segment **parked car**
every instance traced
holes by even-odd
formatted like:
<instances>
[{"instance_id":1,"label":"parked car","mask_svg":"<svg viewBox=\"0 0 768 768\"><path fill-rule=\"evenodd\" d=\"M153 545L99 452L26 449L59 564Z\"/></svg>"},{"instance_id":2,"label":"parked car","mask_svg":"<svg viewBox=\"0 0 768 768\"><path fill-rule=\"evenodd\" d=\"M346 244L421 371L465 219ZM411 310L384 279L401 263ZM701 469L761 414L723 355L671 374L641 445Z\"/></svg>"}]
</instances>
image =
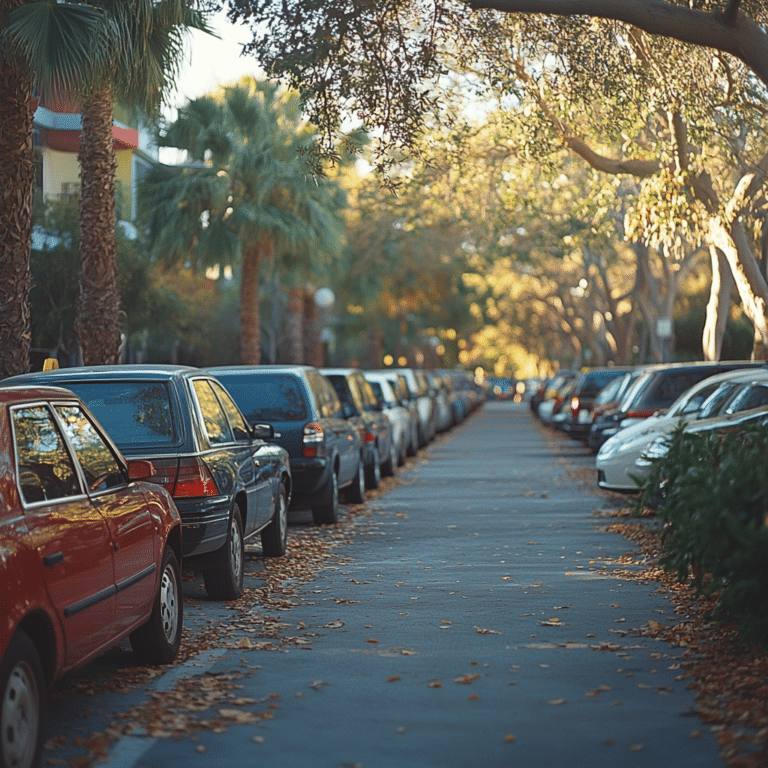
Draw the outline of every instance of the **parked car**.
<instances>
[{"instance_id":1,"label":"parked car","mask_svg":"<svg viewBox=\"0 0 768 768\"><path fill-rule=\"evenodd\" d=\"M656 414L627 427L606 441L600 449L596 458L598 485L604 489L622 492L636 492L640 481L647 476L647 472L637 467L636 462L656 439L670 434L678 425L709 418L727 405L733 395L739 392L745 395L756 381L764 386L768 382L768 368L754 369L736 369L708 377L689 388L672 404L665 414ZM748 397L741 402L753 402Z\"/></svg>"},{"instance_id":2,"label":"parked car","mask_svg":"<svg viewBox=\"0 0 768 768\"><path fill-rule=\"evenodd\" d=\"M329 380L342 404L345 417L358 426L364 447L365 482L368 489L378 488L382 473L389 475L393 474L397 461L389 420L380 407L370 385L360 370L355 368L324 368L319 371Z\"/></svg>"},{"instance_id":3,"label":"parked car","mask_svg":"<svg viewBox=\"0 0 768 768\"><path fill-rule=\"evenodd\" d=\"M274 428L273 441L284 448L289 455L293 481L292 504L294 508L310 508L315 524L331 524L338 522L340 491L345 491L348 502L359 503L365 502L365 481L362 443L357 428L344 418L342 405L331 384L312 366L288 365L214 367L207 370L223 383L251 424L266 423Z\"/></svg>"},{"instance_id":4,"label":"parked car","mask_svg":"<svg viewBox=\"0 0 768 768\"><path fill-rule=\"evenodd\" d=\"M384 375L391 385L397 397L400 404L408 410L410 422L406 452L407 456L415 456L418 452L419 446L418 442L419 424L419 412L416 398L411 396L405 377L401 374L390 371L367 371L367 373L381 374Z\"/></svg>"},{"instance_id":5,"label":"parked car","mask_svg":"<svg viewBox=\"0 0 768 768\"><path fill-rule=\"evenodd\" d=\"M405 463L410 439L411 417L407 407L402 404L396 393L393 383L382 373L366 371L364 375L371 387L383 411L388 417L392 433L392 443L396 458L395 462L399 467Z\"/></svg>"},{"instance_id":6,"label":"parked car","mask_svg":"<svg viewBox=\"0 0 768 768\"><path fill-rule=\"evenodd\" d=\"M148 479L166 488L172 494L183 520L183 556L188 566L202 572L207 593L214 599L234 600L243 592L244 542L260 534L264 556L273 557L285 555L287 542L287 512L291 491L291 477L287 451L266 441L274 434L270 425L251 426L222 385L213 377L198 368L168 365L113 365L62 369L5 379L5 384L44 383L60 385L76 393L104 425L114 442L129 459L148 459L156 470Z\"/></svg>"},{"instance_id":7,"label":"parked car","mask_svg":"<svg viewBox=\"0 0 768 768\"><path fill-rule=\"evenodd\" d=\"M575 371L567 370L563 370L553 377L547 384L541 401L539 402L536 413L541 421L546 424L550 424L554 415L559 413L573 382L577 375Z\"/></svg>"},{"instance_id":8,"label":"parked car","mask_svg":"<svg viewBox=\"0 0 768 768\"><path fill-rule=\"evenodd\" d=\"M616 409L605 413L593 420L590 432L589 445L597 449L609 438L639 419L645 419L659 411L664 411L684 392L698 382L717 373L729 370L759 366L761 364L745 361L705 362L662 364L647 366L634 382Z\"/></svg>"},{"instance_id":9,"label":"parked car","mask_svg":"<svg viewBox=\"0 0 768 768\"><path fill-rule=\"evenodd\" d=\"M434 406L425 381L418 378L414 368L399 368L383 369L383 372L402 376L408 389L409 396L415 403L418 416L417 435L417 448L426 447L435 434L434 415Z\"/></svg>"},{"instance_id":10,"label":"parked car","mask_svg":"<svg viewBox=\"0 0 768 768\"><path fill-rule=\"evenodd\" d=\"M427 372L425 375L430 393L433 399L435 415L435 429L438 434L449 430L455 425L456 421L454 402L456 398L449 377L438 372Z\"/></svg>"},{"instance_id":11,"label":"parked car","mask_svg":"<svg viewBox=\"0 0 768 768\"><path fill-rule=\"evenodd\" d=\"M714 433L723 434L743 429L749 426L765 425L768 421L768 373L746 378L735 385L723 384L702 404L703 416L684 427L685 435L704 437ZM642 450L634 465L634 473L639 482L647 478L651 471L652 461L665 457L669 448L667 435L655 437L648 447Z\"/></svg>"},{"instance_id":12,"label":"parked car","mask_svg":"<svg viewBox=\"0 0 768 768\"><path fill-rule=\"evenodd\" d=\"M182 555L181 518L167 490L141 480L155 471L149 461L127 461L83 403L69 391L52 387L14 387L0 388L0 497L0 522L3 619L0 628L0 764L28 768L38 766L46 730L46 692L53 681L127 637L141 662L164 665L174 660L181 643L183 612L179 563Z\"/></svg>"},{"instance_id":13,"label":"parked car","mask_svg":"<svg viewBox=\"0 0 768 768\"><path fill-rule=\"evenodd\" d=\"M592 409L599 393L612 381L621 379L630 369L619 366L594 368L583 372L577 376L571 393L569 402L562 407L565 417L562 424L562 429L571 437L578 440L584 440L589 436L592 420Z\"/></svg>"}]
</instances>

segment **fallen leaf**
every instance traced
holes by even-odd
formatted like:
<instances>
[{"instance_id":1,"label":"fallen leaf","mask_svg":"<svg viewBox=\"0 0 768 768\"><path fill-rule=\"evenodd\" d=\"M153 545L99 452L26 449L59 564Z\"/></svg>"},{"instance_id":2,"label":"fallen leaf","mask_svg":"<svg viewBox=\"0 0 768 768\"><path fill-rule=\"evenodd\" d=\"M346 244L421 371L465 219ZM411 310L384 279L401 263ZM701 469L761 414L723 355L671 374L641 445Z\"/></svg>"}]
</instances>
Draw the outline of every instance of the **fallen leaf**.
<instances>
[{"instance_id":1,"label":"fallen leaf","mask_svg":"<svg viewBox=\"0 0 768 768\"><path fill-rule=\"evenodd\" d=\"M562 705L566 703L566 699L552 699L547 702L551 705L557 706Z\"/></svg>"},{"instance_id":2,"label":"fallen leaf","mask_svg":"<svg viewBox=\"0 0 768 768\"><path fill-rule=\"evenodd\" d=\"M429 688L442 688L442 683L438 680L434 679L429 681L427 685L428 685Z\"/></svg>"},{"instance_id":3,"label":"fallen leaf","mask_svg":"<svg viewBox=\"0 0 768 768\"><path fill-rule=\"evenodd\" d=\"M380 642L376 639L374 638L370 638L365 641L368 643L377 644Z\"/></svg>"},{"instance_id":4,"label":"fallen leaf","mask_svg":"<svg viewBox=\"0 0 768 768\"><path fill-rule=\"evenodd\" d=\"M515 741L517 737L513 734L507 734L505 737L504 741L507 743L511 743Z\"/></svg>"},{"instance_id":5,"label":"fallen leaf","mask_svg":"<svg viewBox=\"0 0 768 768\"><path fill-rule=\"evenodd\" d=\"M502 634L502 632L489 629L482 628L477 626L476 625L475 630L478 634L489 634L498 635Z\"/></svg>"},{"instance_id":6,"label":"fallen leaf","mask_svg":"<svg viewBox=\"0 0 768 768\"><path fill-rule=\"evenodd\" d=\"M401 677L397 675L394 675L387 678L387 682L391 682L400 681Z\"/></svg>"},{"instance_id":7,"label":"fallen leaf","mask_svg":"<svg viewBox=\"0 0 768 768\"><path fill-rule=\"evenodd\" d=\"M454 678L453 681L454 683L463 684L470 684L473 680L478 679L481 675L467 673L457 678Z\"/></svg>"},{"instance_id":8,"label":"fallen leaf","mask_svg":"<svg viewBox=\"0 0 768 768\"><path fill-rule=\"evenodd\" d=\"M645 748L643 744L630 744L628 748L630 751L637 752L641 751Z\"/></svg>"}]
</instances>

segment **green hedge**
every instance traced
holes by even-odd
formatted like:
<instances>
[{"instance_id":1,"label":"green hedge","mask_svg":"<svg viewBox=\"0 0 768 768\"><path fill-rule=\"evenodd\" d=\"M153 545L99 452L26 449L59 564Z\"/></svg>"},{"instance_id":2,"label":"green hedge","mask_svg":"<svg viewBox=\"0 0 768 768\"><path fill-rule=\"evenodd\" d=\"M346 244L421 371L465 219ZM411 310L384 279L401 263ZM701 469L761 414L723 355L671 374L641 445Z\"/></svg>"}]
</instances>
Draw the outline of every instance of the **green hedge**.
<instances>
[{"instance_id":1,"label":"green hedge","mask_svg":"<svg viewBox=\"0 0 768 768\"><path fill-rule=\"evenodd\" d=\"M670 438L670 449L666 458L657 462L640 498L640 506L658 502L657 514L664 523L660 563L665 569L676 572L681 581L690 578L699 592L716 598L713 617L725 623L736 622L744 640L768 646L768 428L751 427L742 431L725 434L689 435L678 429Z\"/></svg>"}]
</instances>

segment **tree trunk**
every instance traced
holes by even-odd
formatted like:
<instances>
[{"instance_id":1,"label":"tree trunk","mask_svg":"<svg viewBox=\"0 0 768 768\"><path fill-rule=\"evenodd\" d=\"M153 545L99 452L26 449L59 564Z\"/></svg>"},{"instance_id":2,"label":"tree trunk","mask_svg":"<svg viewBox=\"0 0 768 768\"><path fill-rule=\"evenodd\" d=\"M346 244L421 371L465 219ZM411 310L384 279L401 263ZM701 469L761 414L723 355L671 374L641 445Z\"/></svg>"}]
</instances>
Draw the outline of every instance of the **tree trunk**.
<instances>
[{"instance_id":1,"label":"tree trunk","mask_svg":"<svg viewBox=\"0 0 768 768\"><path fill-rule=\"evenodd\" d=\"M741 299L743 310L755 327L755 359L765 359L765 351L768 346L768 286L760 271L758 262L750 246L749 240L741 222L736 219L729 228L720 217L715 216L710 219L710 238L715 247L722 251L727 260Z\"/></svg>"},{"instance_id":2,"label":"tree trunk","mask_svg":"<svg viewBox=\"0 0 768 768\"><path fill-rule=\"evenodd\" d=\"M303 320L304 324L304 339L303 362L321 368L324 364L323 343L321 339L321 312L315 301L316 288L309 283L305 288L304 295Z\"/></svg>"},{"instance_id":3,"label":"tree trunk","mask_svg":"<svg viewBox=\"0 0 768 768\"><path fill-rule=\"evenodd\" d=\"M719 249L711 247L710 251L712 267L712 280L703 333L702 344L704 360L719 361L722 353L722 346L731 300L731 294L734 283L731 271L725 256Z\"/></svg>"},{"instance_id":4,"label":"tree trunk","mask_svg":"<svg viewBox=\"0 0 768 768\"><path fill-rule=\"evenodd\" d=\"M31 342L31 324L29 304L31 281L29 258L31 239L31 221L34 180L32 133L33 110L30 101L32 89L30 79L3 60L0 64L0 345L0 378L28 372ZM16 2L3 2L0 6L0 23L7 11L20 4Z\"/></svg>"},{"instance_id":5,"label":"tree trunk","mask_svg":"<svg viewBox=\"0 0 768 768\"><path fill-rule=\"evenodd\" d=\"M121 308L117 280L116 208L115 187L116 162L113 137L113 110L111 89L106 87L93 94L83 106L81 143L78 157L80 164L80 256L81 260L80 291L75 328L80 343L84 365L114 364L118 362L121 338L120 317Z\"/></svg>"},{"instance_id":6,"label":"tree trunk","mask_svg":"<svg viewBox=\"0 0 768 768\"><path fill-rule=\"evenodd\" d=\"M241 363L248 365L257 365L261 363L260 328L259 284L259 273L262 260L271 256L273 244L269 238L263 238L257 242L247 244L243 252L240 299L240 331Z\"/></svg>"},{"instance_id":7,"label":"tree trunk","mask_svg":"<svg viewBox=\"0 0 768 768\"><path fill-rule=\"evenodd\" d=\"M287 335L287 362L291 364L303 364L304 340L303 330L304 310L304 292L302 288L292 287L287 290L288 298L286 323Z\"/></svg>"}]
</instances>

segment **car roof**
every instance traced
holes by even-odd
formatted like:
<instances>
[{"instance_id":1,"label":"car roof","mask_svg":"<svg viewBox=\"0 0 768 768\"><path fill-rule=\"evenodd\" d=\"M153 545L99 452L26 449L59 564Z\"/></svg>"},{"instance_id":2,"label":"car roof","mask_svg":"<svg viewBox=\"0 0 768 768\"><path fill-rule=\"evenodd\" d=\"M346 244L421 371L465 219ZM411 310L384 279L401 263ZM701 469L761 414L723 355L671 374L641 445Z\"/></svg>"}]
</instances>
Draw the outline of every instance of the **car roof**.
<instances>
[{"instance_id":1,"label":"car roof","mask_svg":"<svg viewBox=\"0 0 768 768\"><path fill-rule=\"evenodd\" d=\"M275 372L298 373L315 370L317 369L313 366L309 365L291 364L268 364L266 365L238 365L216 366L206 367L204 370L214 375L221 373L252 373L256 374L270 372Z\"/></svg>"},{"instance_id":2,"label":"car roof","mask_svg":"<svg viewBox=\"0 0 768 768\"><path fill-rule=\"evenodd\" d=\"M181 376L200 375L206 374L202 369L189 366L165 364L121 364L113 365L86 366L56 369L50 371L30 373L4 380L10 384L20 381L50 382L55 385L56 381L79 380L106 380L115 378L128 379L169 379Z\"/></svg>"},{"instance_id":3,"label":"car roof","mask_svg":"<svg viewBox=\"0 0 768 768\"><path fill-rule=\"evenodd\" d=\"M35 400L62 399L79 399L69 390L61 387L49 386L27 385L4 385L0 387L0 402L5 404Z\"/></svg>"}]
</instances>

